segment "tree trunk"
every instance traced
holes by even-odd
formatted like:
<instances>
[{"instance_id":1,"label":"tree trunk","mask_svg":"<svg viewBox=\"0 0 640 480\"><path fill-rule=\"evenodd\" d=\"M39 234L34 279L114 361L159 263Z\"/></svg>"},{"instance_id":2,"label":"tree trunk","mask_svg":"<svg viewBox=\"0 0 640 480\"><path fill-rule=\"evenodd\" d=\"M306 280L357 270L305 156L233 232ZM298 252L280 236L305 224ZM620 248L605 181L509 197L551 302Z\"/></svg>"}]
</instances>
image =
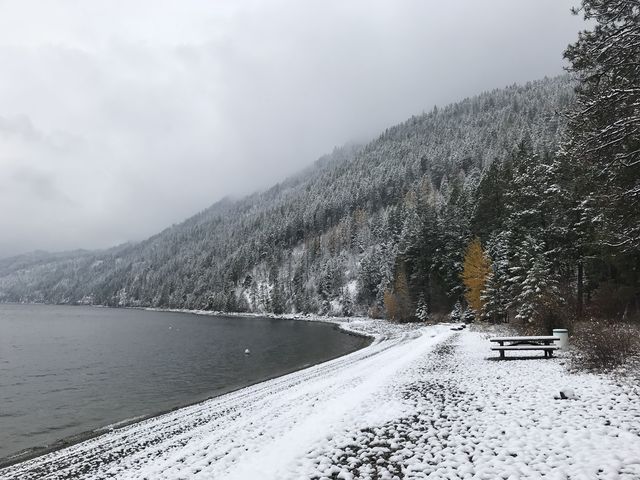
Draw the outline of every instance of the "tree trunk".
<instances>
[{"instance_id":1,"label":"tree trunk","mask_svg":"<svg viewBox=\"0 0 640 480\"><path fill-rule=\"evenodd\" d=\"M576 315L577 321L583 321L583 308L584 304L583 291L583 273L584 268L583 266L583 262L580 260L577 265L577 296Z\"/></svg>"}]
</instances>

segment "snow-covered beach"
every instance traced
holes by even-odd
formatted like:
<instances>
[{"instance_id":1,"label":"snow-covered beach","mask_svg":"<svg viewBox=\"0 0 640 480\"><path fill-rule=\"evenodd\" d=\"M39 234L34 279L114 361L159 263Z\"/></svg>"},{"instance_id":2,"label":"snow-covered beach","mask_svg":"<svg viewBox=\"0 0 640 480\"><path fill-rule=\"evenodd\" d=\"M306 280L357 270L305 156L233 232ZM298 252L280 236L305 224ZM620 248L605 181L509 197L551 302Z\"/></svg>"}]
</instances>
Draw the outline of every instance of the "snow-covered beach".
<instances>
[{"instance_id":1,"label":"snow-covered beach","mask_svg":"<svg viewBox=\"0 0 640 480\"><path fill-rule=\"evenodd\" d=\"M370 346L346 356L119 429L59 451L1 470L2 479L60 479L65 478L180 479L201 478L234 479L362 478L375 479L411 478L486 479L507 478L640 479L640 405L637 388L599 375L568 373L564 358L494 361L485 334L471 331L454 332L446 325L424 327L391 325L385 321L337 320L346 330L377 337ZM572 388L578 398L558 401L553 397L563 388Z\"/></svg>"}]
</instances>

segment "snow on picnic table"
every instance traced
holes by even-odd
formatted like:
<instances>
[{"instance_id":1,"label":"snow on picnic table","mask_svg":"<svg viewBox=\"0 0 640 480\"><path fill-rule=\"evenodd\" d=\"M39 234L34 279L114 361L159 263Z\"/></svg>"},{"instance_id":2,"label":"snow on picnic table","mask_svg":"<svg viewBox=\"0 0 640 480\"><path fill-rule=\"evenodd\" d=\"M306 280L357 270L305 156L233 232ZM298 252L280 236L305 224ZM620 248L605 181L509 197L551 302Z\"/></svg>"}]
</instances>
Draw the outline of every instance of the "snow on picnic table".
<instances>
[{"instance_id":1,"label":"snow on picnic table","mask_svg":"<svg viewBox=\"0 0 640 480\"><path fill-rule=\"evenodd\" d=\"M562 358L496 361L483 334L465 331L453 333L448 326L397 327L378 321L341 321L348 330L375 333L378 339L371 346L343 357L118 430L88 441L0 471L0 479L120 478L125 479L356 479L432 478L437 479L640 479L640 403L631 389L595 375L567 373ZM561 388L573 388L578 399L558 401L553 398Z\"/></svg>"}]
</instances>

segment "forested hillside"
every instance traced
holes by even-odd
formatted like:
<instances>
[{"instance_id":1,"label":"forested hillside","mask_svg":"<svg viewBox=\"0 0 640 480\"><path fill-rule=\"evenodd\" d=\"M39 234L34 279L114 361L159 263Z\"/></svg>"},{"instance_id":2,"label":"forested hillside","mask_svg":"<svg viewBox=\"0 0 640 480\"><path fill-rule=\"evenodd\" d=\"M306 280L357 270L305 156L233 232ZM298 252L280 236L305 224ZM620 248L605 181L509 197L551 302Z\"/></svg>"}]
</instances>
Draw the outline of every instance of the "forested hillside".
<instances>
[{"instance_id":1,"label":"forested hillside","mask_svg":"<svg viewBox=\"0 0 640 480\"><path fill-rule=\"evenodd\" d=\"M6 301L101 304L119 306L152 306L262 312L312 312L324 314L385 316L396 321L426 320L443 315L496 322L515 320L543 327L566 325L586 317L613 320L637 316L640 309L640 60L640 9L636 2L583 2L582 12L595 26L564 52L573 74L493 91L415 117L387 130L367 145L338 148L307 170L262 193L239 200L225 200L143 242L100 252L80 252L56 255L36 254L0 261L0 299Z\"/></svg>"},{"instance_id":2,"label":"forested hillside","mask_svg":"<svg viewBox=\"0 0 640 480\"><path fill-rule=\"evenodd\" d=\"M557 150L562 119L557 112L565 110L571 98L572 85L566 76L493 91L410 119L387 130L368 145L344 147L319 160L312 168L266 191L237 201L225 200L139 244L127 245L103 252L47 256L43 254L13 258L0 263L2 300L65 303L82 302L109 305L136 305L272 312L296 311L345 314L385 311L385 292L396 291L403 320L412 317L418 304L424 312L448 311L464 291L460 276L466 244L476 235L486 241L489 249L499 248L494 231L524 199L511 197L522 194L527 177Z\"/></svg>"}]
</instances>

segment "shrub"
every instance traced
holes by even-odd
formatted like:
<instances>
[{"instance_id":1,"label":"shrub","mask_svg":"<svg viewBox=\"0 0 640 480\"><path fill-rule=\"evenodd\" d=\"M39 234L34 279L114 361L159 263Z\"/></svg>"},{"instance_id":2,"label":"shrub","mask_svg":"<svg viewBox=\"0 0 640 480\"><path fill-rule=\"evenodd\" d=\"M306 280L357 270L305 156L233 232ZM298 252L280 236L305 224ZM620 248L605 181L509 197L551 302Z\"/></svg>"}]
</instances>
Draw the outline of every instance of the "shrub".
<instances>
[{"instance_id":1,"label":"shrub","mask_svg":"<svg viewBox=\"0 0 640 480\"><path fill-rule=\"evenodd\" d=\"M628 314L628 307L633 304L635 296L635 291L631 286L619 285L613 282L603 282L593 293L589 308L595 316L620 320L627 319L624 314Z\"/></svg>"},{"instance_id":2,"label":"shrub","mask_svg":"<svg viewBox=\"0 0 640 480\"><path fill-rule=\"evenodd\" d=\"M463 308L460 302L461 301L457 301L453 308L453 309L450 314L450 321L455 322L460 322L462 319Z\"/></svg>"},{"instance_id":3,"label":"shrub","mask_svg":"<svg viewBox=\"0 0 640 480\"><path fill-rule=\"evenodd\" d=\"M462 314L461 318L464 323L473 323L476 317L476 314L473 309L467 308Z\"/></svg>"},{"instance_id":4,"label":"shrub","mask_svg":"<svg viewBox=\"0 0 640 480\"><path fill-rule=\"evenodd\" d=\"M383 311L378 305L374 304L369 309L367 313L368 317L374 319L380 319L384 317L384 313Z\"/></svg>"},{"instance_id":5,"label":"shrub","mask_svg":"<svg viewBox=\"0 0 640 480\"><path fill-rule=\"evenodd\" d=\"M577 350L573 360L577 367L591 369L608 369L624 363L632 356L640 352L639 330L638 326L626 323L598 320L591 320L576 324L574 330L573 341Z\"/></svg>"},{"instance_id":6,"label":"shrub","mask_svg":"<svg viewBox=\"0 0 640 480\"><path fill-rule=\"evenodd\" d=\"M526 322L518 326L523 335L550 335L555 328L567 328L572 335L574 330L576 303L570 293L570 288L567 286L561 286L558 291L566 300L561 302L557 301L549 301L544 303L539 309L536 316L530 322Z\"/></svg>"}]
</instances>

